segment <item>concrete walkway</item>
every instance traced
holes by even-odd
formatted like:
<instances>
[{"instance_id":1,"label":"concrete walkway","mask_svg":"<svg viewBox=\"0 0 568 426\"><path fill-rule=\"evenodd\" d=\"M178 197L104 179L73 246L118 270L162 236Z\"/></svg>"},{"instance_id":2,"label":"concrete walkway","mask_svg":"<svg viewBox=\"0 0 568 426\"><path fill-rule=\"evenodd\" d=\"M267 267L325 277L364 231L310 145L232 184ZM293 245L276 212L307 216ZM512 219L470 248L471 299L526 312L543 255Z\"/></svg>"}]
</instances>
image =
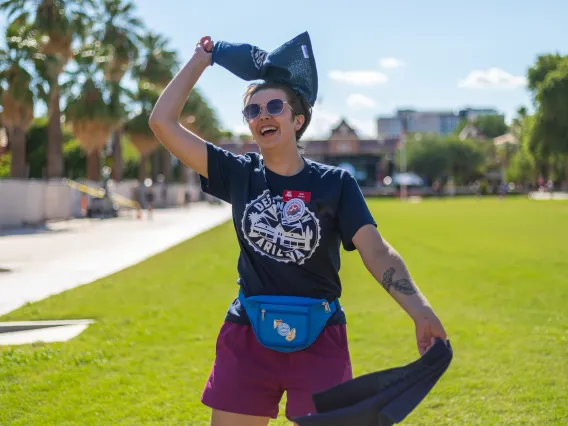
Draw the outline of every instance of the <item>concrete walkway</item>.
<instances>
[{"instance_id":1,"label":"concrete walkway","mask_svg":"<svg viewBox=\"0 0 568 426\"><path fill-rule=\"evenodd\" d=\"M566 192L552 192L537 191L529 193L529 198L536 200L568 200L568 193Z\"/></svg>"},{"instance_id":2,"label":"concrete walkway","mask_svg":"<svg viewBox=\"0 0 568 426\"><path fill-rule=\"evenodd\" d=\"M52 223L42 229L18 229L0 232L0 316L5 314L29 302L34 302L64 291L96 280L138 263L187 239L229 220L231 216L231 206L226 204L214 205L199 203L184 209L155 210L151 221L144 212L141 221L131 215L107 220L81 219Z\"/></svg>"}]
</instances>

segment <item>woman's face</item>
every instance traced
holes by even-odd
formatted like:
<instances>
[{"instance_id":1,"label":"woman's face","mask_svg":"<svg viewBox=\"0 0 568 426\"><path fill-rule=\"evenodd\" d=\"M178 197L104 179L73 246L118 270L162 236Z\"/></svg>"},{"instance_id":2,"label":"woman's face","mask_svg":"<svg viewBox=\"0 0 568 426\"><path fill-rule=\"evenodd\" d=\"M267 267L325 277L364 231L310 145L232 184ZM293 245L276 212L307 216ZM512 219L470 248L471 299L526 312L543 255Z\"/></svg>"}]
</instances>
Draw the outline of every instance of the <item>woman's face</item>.
<instances>
[{"instance_id":1,"label":"woman's face","mask_svg":"<svg viewBox=\"0 0 568 426\"><path fill-rule=\"evenodd\" d=\"M251 97L247 105L257 104L261 106L259 115L255 118L248 121L249 127L254 139L261 149L269 149L284 144L292 144L296 147L296 131L301 127L303 116L297 116L294 120L290 105L286 103L288 100L285 92L279 89L270 88L260 90ZM276 99L284 102L282 110L279 114L271 115L267 110L267 102Z\"/></svg>"}]
</instances>

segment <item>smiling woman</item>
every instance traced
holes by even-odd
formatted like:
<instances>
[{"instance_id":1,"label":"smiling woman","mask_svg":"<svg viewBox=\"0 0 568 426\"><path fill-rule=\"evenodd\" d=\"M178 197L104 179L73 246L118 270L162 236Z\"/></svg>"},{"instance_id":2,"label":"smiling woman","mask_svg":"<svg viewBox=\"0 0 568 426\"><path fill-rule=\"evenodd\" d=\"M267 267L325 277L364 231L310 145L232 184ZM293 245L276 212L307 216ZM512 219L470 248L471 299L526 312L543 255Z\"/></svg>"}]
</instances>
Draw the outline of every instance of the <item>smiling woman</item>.
<instances>
[{"instance_id":1,"label":"smiling woman","mask_svg":"<svg viewBox=\"0 0 568 426\"><path fill-rule=\"evenodd\" d=\"M312 109L308 102L301 96L297 95L294 91L284 84L272 82L252 83L247 89L244 96L244 105L243 114L244 118L248 123L253 136L258 144L258 139L254 136L260 132L260 136L273 136L279 129L275 123L270 123L261 120L255 121L265 111L267 115L277 120L279 116L284 117L294 125L294 130L296 143L296 147L302 151L303 147L299 141L309 125L312 117ZM264 98L270 99L265 104L259 101ZM286 114L286 109L290 109L290 114ZM259 95L265 90L264 96ZM258 124L262 127L257 130Z\"/></svg>"},{"instance_id":2,"label":"smiling woman","mask_svg":"<svg viewBox=\"0 0 568 426\"><path fill-rule=\"evenodd\" d=\"M316 413L312 394L351 379L352 371L346 331L346 315L340 303L342 284L339 277L341 243L346 251L358 250L367 268L415 321L418 347L422 355L438 337L446 339L443 327L425 298L413 282L398 254L382 239L355 178L345 170L303 158L298 142L310 123L312 110L317 98L317 71L309 35L304 33L270 53L251 45L212 41L208 36L201 39L192 58L167 87L156 104L149 125L166 148L199 174L203 191L232 205L235 233L241 249L238 262L239 291L230 306L218 335L215 360L202 396L202 402L212 409L212 426L266 426L271 418L277 418L282 393L287 392L286 416L291 420ZM202 73L215 62L247 81L263 79L246 90L242 113L261 152L237 155L203 140L178 124L182 106Z\"/></svg>"}]
</instances>

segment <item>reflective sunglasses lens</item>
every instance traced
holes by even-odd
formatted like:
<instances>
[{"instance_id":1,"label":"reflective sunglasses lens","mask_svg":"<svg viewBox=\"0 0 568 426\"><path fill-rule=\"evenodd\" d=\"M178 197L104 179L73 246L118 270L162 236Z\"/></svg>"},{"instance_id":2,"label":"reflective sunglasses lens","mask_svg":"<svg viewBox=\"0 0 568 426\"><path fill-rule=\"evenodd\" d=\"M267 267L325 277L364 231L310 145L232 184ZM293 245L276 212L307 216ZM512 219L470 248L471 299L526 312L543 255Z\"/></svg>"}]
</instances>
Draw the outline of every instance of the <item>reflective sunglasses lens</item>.
<instances>
[{"instance_id":1,"label":"reflective sunglasses lens","mask_svg":"<svg viewBox=\"0 0 568 426\"><path fill-rule=\"evenodd\" d=\"M267 112L271 115L277 115L281 113L283 111L284 103L282 100L278 99L273 99L267 103Z\"/></svg>"},{"instance_id":2,"label":"reflective sunglasses lens","mask_svg":"<svg viewBox=\"0 0 568 426\"><path fill-rule=\"evenodd\" d=\"M260 105L256 104L248 104L243 110L243 114L247 120L252 120L259 116L261 110Z\"/></svg>"}]
</instances>

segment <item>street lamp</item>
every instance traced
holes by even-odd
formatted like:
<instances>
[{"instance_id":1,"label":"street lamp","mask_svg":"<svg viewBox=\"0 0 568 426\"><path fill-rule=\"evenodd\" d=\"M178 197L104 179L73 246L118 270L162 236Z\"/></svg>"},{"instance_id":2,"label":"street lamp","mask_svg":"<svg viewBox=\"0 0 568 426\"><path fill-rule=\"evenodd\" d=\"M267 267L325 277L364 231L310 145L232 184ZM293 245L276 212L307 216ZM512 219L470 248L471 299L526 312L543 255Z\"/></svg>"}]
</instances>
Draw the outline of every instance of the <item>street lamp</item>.
<instances>
[{"instance_id":1,"label":"street lamp","mask_svg":"<svg viewBox=\"0 0 568 426\"><path fill-rule=\"evenodd\" d=\"M402 174L406 173L407 166L406 163L406 148L405 146L407 141L408 127L408 119L407 115L403 113L401 119L401 128L402 126L400 145L400 173ZM402 179L400 196L402 201L407 198L407 189L406 184L404 179Z\"/></svg>"}]
</instances>

